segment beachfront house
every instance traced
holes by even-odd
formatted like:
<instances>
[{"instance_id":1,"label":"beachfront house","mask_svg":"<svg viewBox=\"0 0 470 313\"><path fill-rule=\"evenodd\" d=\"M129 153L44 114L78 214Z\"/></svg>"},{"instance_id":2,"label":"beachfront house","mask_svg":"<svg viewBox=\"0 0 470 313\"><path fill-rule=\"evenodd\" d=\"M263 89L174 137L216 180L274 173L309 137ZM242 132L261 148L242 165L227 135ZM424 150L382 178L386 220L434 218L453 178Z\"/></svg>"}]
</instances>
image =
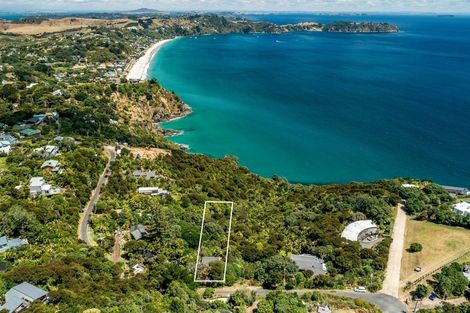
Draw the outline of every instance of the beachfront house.
<instances>
[{"instance_id":1,"label":"beachfront house","mask_svg":"<svg viewBox=\"0 0 470 313\"><path fill-rule=\"evenodd\" d=\"M53 188L50 184L46 183L46 182L43 177L32 177L30 181L29 186L30 192L30 196L34 197L41 196L49 196L58 194L61 192L60 188Z\"/></svg>"},{"instance_id":2,"label":"beachfront house","mask_svg":"<svg viewBox=\"0 0 470 313\"><path fill-rule=\"evenodd\" d=\"M459 215L466 216L470 216L470 203L462 201L452 206L453 210L453 212Z\"/></svg>"},{"instance_id":3,"label":"beachfront house","mask_svg":"<svg viewBox=\"0 0 470 313\"><path fill-rule=\"evenodd\" d=\"M139 240L143 238L147 233L144 226L145 225L139 224L131 227L131 231L130 232L134 240Z\"/></svg>"},{"instance_id":4,"label":"beachfront house","mask_svg":"<svg viewBox=\"0 0 470 313\"><path fill-rule=\"evenodd\" d=\"M0 253L5 252L13 248L18 247L25 245L29 244L28 243L27 239L14 238L8 239L8 237L7 236L4 236L0 237Z\"/></svg>"},{"instance_id":5,"label":"beachfront house","mask_svg":"<svg viewBox=\"0 0 470 313\"><path fill-rule=\"evenodd\" d=\"M26 282L24 282L11 288L5 295L5 303L0 306L0 311L5 310L10 313L16 313L26 309L35 301L40 301L46 303L48 299L48 292Z\"/></svg>"},{"instance_id":6,"label":"beachfront house","mask_svg":"<svg viewBox=\"0 0 470 313\"><path fill-rule=\"evenodd\" d=\"M302 271L312 271L314 276L323 275L327 274L327 269L326 265L322 259L316 256L307 254L304 254L300 255L291 255L290 258L299 268Z\"/></svg>"},{"instance_id":7,"label":"beachfront house","mask_svg":"<svg viewBox=\"0 0 470 313\"><path fill-rule=\"evenodd\" d=\"M59 151L59 147L52 145L47 145L42 147L34 149L34 154L39 156L43 158L48 158L53 157L57 155Z\"/></svg>"},{"instance_id":8,"label":"beachfront house","mask_svg":"<svg viewBox=\"0 0 470 313\"><path fill-rule=\"evenodd\" d=\"M53 171L54 172L58 172L60 173L62 169L61 163L59 161L55 160L47 160L41 165L41 169L49 169Z\"/></svg>"},{"instance_id":9,"label":"beachfront house","mask_svg":"<svg viewBox=\"0 0 470 313\"><path fill-rule=\"evenodd\" d=\"M156 187L142 187L138 188L138 193L140 194L156 196L168 196L169 194L170 193L166 190Z\"/></svg>"}]
</instances>

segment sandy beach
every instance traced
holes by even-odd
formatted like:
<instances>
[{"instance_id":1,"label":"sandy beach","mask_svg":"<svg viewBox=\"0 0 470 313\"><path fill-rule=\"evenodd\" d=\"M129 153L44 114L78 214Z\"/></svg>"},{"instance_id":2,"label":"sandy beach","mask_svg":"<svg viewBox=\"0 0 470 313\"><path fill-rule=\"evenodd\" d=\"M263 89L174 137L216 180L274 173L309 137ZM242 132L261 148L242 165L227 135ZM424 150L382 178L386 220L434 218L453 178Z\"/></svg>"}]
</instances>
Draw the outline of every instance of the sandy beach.
<instances>
[{"instance_id":1,"label":"sandy beach","mask_svg":"<svg viewBox=\"0 0 470 313\"><path fill-rule=\"evenodd\" d=\"M142 57L137 60L130 70L126 78L129 80L144 80L147 78L147 74L150 63L153 57L158 51L161 47L174 39L166 39L168 40L163 40L156 43L150 47Z\"/></svg>"}]
</instances>

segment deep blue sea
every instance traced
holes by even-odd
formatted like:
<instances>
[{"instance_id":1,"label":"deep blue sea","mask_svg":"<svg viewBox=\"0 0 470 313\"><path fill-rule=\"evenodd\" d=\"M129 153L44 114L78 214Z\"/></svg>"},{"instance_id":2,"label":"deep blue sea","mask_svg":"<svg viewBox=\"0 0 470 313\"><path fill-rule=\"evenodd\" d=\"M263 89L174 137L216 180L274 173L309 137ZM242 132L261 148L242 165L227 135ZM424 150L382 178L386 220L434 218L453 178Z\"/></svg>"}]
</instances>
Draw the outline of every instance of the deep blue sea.
<instances>
[{"instance_id":1,"label":"deep blue sea","mask_svg":"<svg viewBox=\"0 0 470 313\"><path fill-rule=\"evenodd\" d=\"M19 13L10 13L0 12L0 19L9 20L17 20L22 18L26 16L25 14Z\"/></svg>"},{"instance_id":2,"label":"deep blue sea","mask_svg":"<svg viewBox=\"0 0 470 313\"><path fill-rule=\"evenodd\" d=\"M298 32L279 35L266 34L209 36L178 39L163 47L152 63L150 74L158 79L162 85L180 95L193 109L193 115L167 124L163 127L185 131L183 135L171 138L174 142L189 144L192 152L218 157L233 155L252 171L267 177L278 174L293 182L316 183L340 183L398 177L413 177L433 180L443 184L470 186L470 17L406 16L392 16L253 15L249 18L270 20L279 24L306 21L361 20L384 21L397 24L402 31L397 34L337 34Z\"/></svg>"}]
</instances>

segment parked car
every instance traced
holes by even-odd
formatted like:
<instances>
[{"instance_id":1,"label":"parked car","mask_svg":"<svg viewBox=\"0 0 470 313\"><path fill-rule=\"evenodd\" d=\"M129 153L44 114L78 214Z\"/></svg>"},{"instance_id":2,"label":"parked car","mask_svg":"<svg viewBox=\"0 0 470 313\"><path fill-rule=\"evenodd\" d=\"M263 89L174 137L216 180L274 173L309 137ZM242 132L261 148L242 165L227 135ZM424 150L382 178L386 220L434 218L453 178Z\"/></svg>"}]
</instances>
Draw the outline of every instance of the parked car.
<instances>
[{"instance_id":1,"label":"parked car","mask_svg":"<svg viewBox=\"0 0 470 313\"><path fill-rule=\"evenodd\" d=\"M417 267L413 270L415 270L415 272L421 272L422 270L422 268L421 267Z\"/></svg>"},{"instance_id":2,"label":"parked car","mask_svg":"<svg viewBox=\"0 0 470 313\"><path fill-rule=\"evenodd\" d=\"M366 288L362 286L357 286L359 287L355 287L354 290L355 292L362 293L366 293L367 289L366 291Z\"/></svg>"},{"instance_id":3,"label":"parked car","mask_svg":"<svg viewBox=\"0 0 470 313\"><path fill-rule=\"evenodd\" d=\"M434 292L433 291L429 297L429 300L434 301L437 297L436 293Z\"/></svg>"}]
</instances>

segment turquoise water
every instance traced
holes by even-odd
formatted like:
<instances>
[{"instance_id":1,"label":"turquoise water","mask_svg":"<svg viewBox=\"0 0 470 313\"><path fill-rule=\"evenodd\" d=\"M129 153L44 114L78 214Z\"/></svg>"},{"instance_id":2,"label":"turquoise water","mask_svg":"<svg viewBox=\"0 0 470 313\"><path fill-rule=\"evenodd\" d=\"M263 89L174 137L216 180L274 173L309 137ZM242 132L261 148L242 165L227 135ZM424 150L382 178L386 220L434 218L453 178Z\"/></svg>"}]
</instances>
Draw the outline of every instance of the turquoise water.
<instances>
[{"instance_id":1,"label":"turquoise water","mask_svg":"<svg viewBox=\"0 0 470 313\"><path fill-rule=\"evenodd\" d=\"M378 20L397 23L403 31L398 34L341 34L303 33L212 36L178 39L163 47L151 65L150 76L156 77L162 85L180 95L193 109L194 113L186 118L164 124L165 128L184 130L184 135L171 138L175 142L191 145L190 151L217 157L233 155L252 171L267 177L278 174L294 182L317 183L341 183L353 181L370 181L384 178L401 177L429 178L444 184L470 186L470 35L470 17L394 16L354 17L275 15L262 17L279 23L315 20L320 22L339 19Z\"/></svg>"}]
</instances>

